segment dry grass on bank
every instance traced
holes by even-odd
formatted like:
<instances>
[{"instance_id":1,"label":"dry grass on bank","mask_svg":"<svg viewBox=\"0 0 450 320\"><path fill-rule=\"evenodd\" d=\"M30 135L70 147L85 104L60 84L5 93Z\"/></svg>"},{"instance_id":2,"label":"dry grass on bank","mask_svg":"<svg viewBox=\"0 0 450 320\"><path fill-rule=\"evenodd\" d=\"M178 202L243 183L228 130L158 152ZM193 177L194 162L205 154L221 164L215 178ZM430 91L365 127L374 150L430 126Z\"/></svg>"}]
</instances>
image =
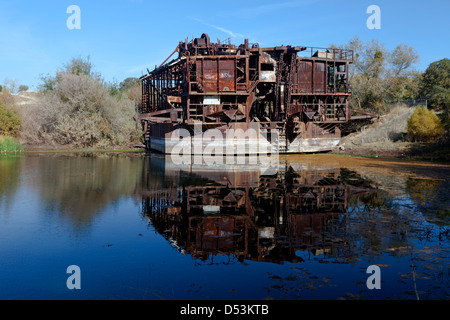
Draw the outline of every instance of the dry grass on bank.
<instances>
[{"instance_id":1,"label":"dry grass on bank","mask_svg":"<svg viewBox=\"0 0 450 320\"><path fill-rule=\"evenodd\" d=\"M387 147L392 146L392 143L407 142L406 132L407 122L414 111L416 109L402 104L398 104L393 106L389 113L379 119L375 120L373 124L362 128L359 132L354 133L342 138L340 146L349 147L379 146L380 147L386 146Z\"/></svg>"},{"instance_id":2,"label":"dry grass on bank","mask_svg":"<svg viewBox=\"0 0 450 320\"><path fill-rule=\"evenodd\" d=\"M448 141L438 141L430 143L423 143L411 141L407 134L407 123L416 108L407 106L403 104L397 104L392 107L390 112L379 119L375 120L372 124L362 128L358 131L342 138L341 142L334 152L344 154L363 156L388 157L394 157L443 161L449 161L448 147Z\"/></svg>"},{"instance_id":3,"label":"dry grass on bank","mask_svg":"<svg viewBox=\"0 0 450 320\"><path fill-rule=\"evenodd\" d=\"M392 107L389 113L376 120L371 124L362 128L359 131L343 137L336 152L355 155L372 156L402 156L406 154L411 144L408 140L406 132L407 122L415 109L414 107L409 107L403 104L397 104Z\"/></svg>"}]
</instances>

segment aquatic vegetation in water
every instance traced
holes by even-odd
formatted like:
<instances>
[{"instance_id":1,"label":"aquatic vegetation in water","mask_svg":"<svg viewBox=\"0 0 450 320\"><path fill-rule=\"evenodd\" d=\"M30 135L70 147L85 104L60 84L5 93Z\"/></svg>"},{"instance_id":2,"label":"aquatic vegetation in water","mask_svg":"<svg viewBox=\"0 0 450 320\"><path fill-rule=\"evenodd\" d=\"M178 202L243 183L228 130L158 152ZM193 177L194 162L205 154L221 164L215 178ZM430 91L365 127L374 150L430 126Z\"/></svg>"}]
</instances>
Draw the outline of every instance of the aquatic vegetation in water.
<instances>
[{"instance_id":1,"label":"aquatic vegetation in water","mask_svg":"<svg viewBox=\"0 0 450 320\"><path fill-rule=\"evenodd\" d=\"M18 143L14 138L7 136L0 136L0 154L4 153L8 153L23 152L24 150L23 146Z\"/></svg>"}]
</instances>

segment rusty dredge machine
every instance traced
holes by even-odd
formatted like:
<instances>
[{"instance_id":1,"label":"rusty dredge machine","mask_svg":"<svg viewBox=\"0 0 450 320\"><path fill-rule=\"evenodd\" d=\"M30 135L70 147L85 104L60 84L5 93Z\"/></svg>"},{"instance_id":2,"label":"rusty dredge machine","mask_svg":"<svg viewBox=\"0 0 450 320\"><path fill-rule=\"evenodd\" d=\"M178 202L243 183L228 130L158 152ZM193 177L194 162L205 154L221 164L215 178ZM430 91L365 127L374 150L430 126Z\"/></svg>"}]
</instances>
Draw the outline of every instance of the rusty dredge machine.
<instances>
[{"instance_id":1,"label":"rusty dredge machine","mask_svg":"<svg viewBox=\"0 0 450 320\"><path fill-rule=\"evenodd\" d=\"M173 132L178 129L185 129L189 131L192 139L210 129L219 129L226 137L226 131L233 128L235 133L239 128L246 132L250 129L257 133L256 137L236 137L232 140L236 148L223 148L224 152L240 153L239 144L247 147L253 144L272 144L272 151L283 153L318 152L331 150L339 143L341 135L340 125L347 123L350 119L348 75L349 65L353 59L353 51L341 49L326 49L295 46L283 46L262 48L257 44L249 44L247 39L239 46L228 43L212 43L208 35L204 33L201 37L188 42L187 38L179 44L173 53L158 67L140 78L142 82L142 105L136 118L143 126L146 148L169 154L179 139L173 139ZM177 52L178 57L168 61ZM276 140L272 139L276 132Z\"/></svg>"}]
</instances>

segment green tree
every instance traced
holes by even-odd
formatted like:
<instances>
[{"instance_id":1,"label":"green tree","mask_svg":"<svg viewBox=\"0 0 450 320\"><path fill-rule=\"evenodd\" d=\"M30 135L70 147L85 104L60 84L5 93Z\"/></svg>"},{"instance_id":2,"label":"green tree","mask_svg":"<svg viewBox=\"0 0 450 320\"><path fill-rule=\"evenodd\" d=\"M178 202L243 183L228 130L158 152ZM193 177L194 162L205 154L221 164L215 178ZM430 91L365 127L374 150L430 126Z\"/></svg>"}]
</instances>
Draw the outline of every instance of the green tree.
<instances>
[{"instance_id":1,"label":"green tree","mask_svg":"<svg viewBox=\"0 0 450 320\"><path fill-rule=\"evenodd\" d=\"M70 62L66 63L64 66L64 70L67 72L77 75L84 74L84 75L91 76L93 73L92 69L93 69L92 63L90 62L90 58L89 56L86 58L79 57L75 58L72 58Z\"/></svg>"},{"instance_id":2,"label":"green tree","mask_svg":"<svg viewBox=\"0 0 450 320\"><path fill-rule=\"evenodd\" d=\"M120 87L115 79L114 80L106 85L108 89L109 92L112 96L121 97L121 92L122 94Z\"/></svg>"},{"instance_id":3,"label":"green tree","mask_svg":"<svg viewBox=\"0 0 450 320\"><path fill-rule=\"evenodd\" d=\"M29 87L26 85L20 85L18 91L18 92L27 91L28 91Z\"/></svg>"},{"instance_id":4,"label":"green tree","mask_svg":"<svg viewBox=\"0 0 450 320\"><path fill-rule=\"evenodd\" d=\"M450 102L450 59L444 58L429 65L424 74L420 86L420 96L427 99L431 107L436 110L445 110L449 108Z\"/></svg>"},{"instance_id":5,"label":"green tree","mask_svg":"<svg viewBox=\"0 0 450 320\"><path fill-rule=\"evenodd\" d=\"M138 78L131 77L124 79L120 84L120 89L121 91L125 91L130 89L136 84L140 81L139 80Z\"/></svg>"}]
</instances>

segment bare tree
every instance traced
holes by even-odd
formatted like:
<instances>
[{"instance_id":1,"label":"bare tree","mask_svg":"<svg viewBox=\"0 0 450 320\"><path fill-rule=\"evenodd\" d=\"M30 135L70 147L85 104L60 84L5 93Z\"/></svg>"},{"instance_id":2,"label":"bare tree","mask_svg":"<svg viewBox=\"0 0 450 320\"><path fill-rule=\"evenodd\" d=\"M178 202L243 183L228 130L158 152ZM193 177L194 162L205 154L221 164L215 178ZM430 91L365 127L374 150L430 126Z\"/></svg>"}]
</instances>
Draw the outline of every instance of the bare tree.
<instances>
[{"instance_id":1,"label":"bare tree","mask_svg":"<svg viewBox=\"0 0 450 320\"><path fill-rule=\"evenodd\" d=\"M360 109L366 109L382 113L386 110L388 100L399 100L413 98L417 95L420 75L417 71L413 70L413 66L418 60L418 56L415 50L411 47L405 44L401 44L391 51L387 50L384 44L375 39L364 42L356 36L345 45L333 46L346 49L353 50L354 56L354 60L349 69L349 81L352 92L351 104Z\"/></svg>"},{"instance_id":2,"label":"bare tree","mask_svg":"<svg viewBox=\"0 0 450 320\"><path fill-rule=\"evenodd\" d=\"M409 69L416 63L419 61L419 57L415 49L405 44L400 44L393 50L390 56L389 60L392 66L392 70L395 76L399 76L405 71Z\"/></svg>"},{"instance_id":3,"label":"bare tree","mask_svg":"<svg viewBox=\"0 0 450 320\"><path fill-rule=\"evenodd\" d=\"M16 94L19 87L18 88L18 83L17 79L13 79L5 78L4 83L5 86L11 93Z\"/></svg>"}]
</instances>

